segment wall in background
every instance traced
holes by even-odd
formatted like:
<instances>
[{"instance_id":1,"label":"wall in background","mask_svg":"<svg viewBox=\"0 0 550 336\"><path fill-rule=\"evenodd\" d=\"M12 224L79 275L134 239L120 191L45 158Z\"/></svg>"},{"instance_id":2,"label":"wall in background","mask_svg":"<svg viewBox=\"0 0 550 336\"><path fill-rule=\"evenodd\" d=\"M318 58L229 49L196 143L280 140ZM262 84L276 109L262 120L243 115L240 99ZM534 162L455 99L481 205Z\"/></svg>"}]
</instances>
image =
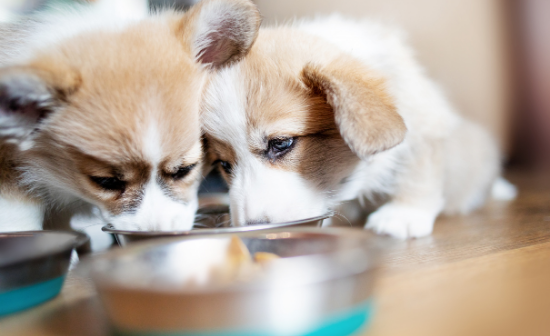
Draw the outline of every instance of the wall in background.
<instances>
[{"instance_id":1,"label":"wall in background","mask_svg":"<svg viewBox=\"0 0 550 336\"><path fill-rule=\"evenodd\" d=\"M516 61L516 74L515 90L520 96L516 107L517 113L514 119L515 131L514 162L544 169L550 168L550 0L511 0L511 11L515 35L514 53Z\"/></svg>"}]
</instances>

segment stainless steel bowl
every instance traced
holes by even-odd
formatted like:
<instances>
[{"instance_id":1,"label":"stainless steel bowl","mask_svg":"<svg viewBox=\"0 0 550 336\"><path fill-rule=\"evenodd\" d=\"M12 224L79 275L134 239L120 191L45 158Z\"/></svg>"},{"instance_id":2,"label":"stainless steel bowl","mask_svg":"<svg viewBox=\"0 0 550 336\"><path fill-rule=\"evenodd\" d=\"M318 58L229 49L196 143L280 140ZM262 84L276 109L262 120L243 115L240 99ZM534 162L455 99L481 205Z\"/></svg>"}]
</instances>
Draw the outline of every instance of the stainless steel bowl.
<instances>
[{"instance_id":1,"label":"stainless steel bowl","mask_svg":"<svg viewBox=\"0 0 550 336\"><path fill-rule=\"evenodd\" d=\"M59 293L69 266L72 250L86 243L89 238L84 234L76 232L52 231L28 231L22 232L0 233L0 317L37 305L54 297Z\"/></svg>"},{"instance_id":2,"label":"stainless steel bowl","mask_svg":"<svg viewBox=\"0 0 550 336\"><path fill-rule=\"evenodd\" d=\"M117 249L93 259L83 266L95 284L108 314L117 332L124 335L196 335L229 336L259 335L280 336L314 335L339 336L350 335L368 324L372 306L371 295L380 255L379 238L363 230L340 228L286 228L277 230L248 232L239 235L252 253L261 251L274 253L283 258L271 261L265 269L261 277L221 284L189 285L184 276L189 264L202 265L210 260L207 254L219 245L225 246L232 235L167 239L136 244L124 249Z\"/></svg>"},{"instance_id":3,"label":"stainless steel bowl","mask_svg":"<svg viewBox=\"0 0 550 336\"><path fill-rule=\"evenodd\" d=\"M228 206L213 206L201 209L198 212L195 224L192 230L184 231L138 231L116 230L111 225L107 225L102 228L103 231L113 234L117 242L121 246L125 246L133 242L151 239L181 236L193 236L219 234L238 233L263 230L268 230L286 227L321 227L324 219L328 218L333 214L327 214L311 218L288 222L280 223L260 224L238 227L232 227L231 225Z\"/></svg>"}]
</instances>

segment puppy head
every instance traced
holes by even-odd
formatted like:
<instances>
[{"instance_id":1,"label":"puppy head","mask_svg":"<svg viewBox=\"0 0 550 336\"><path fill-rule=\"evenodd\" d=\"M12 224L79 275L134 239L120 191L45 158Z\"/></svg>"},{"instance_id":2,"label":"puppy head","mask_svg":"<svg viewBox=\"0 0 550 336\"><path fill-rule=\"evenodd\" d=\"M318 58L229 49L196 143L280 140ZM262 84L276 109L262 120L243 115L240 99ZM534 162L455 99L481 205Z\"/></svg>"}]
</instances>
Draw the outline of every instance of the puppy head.
<instances>
[{"instance_id":1,"label":"puppy head","mask_svg":"<svg viewBox=\"0 0 550 336\"><path fill-rule=\"evenodd\" d=\"M274 52L275 48L257 43L245 61L230 69L220 72L208 87L203 114L203 125L209 141L210 160L219 164L223 175L230 185L230 191L233 221L239 225L261 222L277 222L305 218L323 214L340 199L339 193L361 159L392 148L404 140L406 128L384 87L384 81L375 75L360 62L344 55L316 65L314 57L303 57L304 53L294 53L290 50Z\"/></svg>"},{"instance_id":2,"label":"puppy head","mask_svg":"<svg viewBox=\"0 0 550 336\"><path fill-rule=\"evenodd\" d=\"M105 219L119 229L162 230L187 229L191 227L197 204L197 189L200 182L203 154L199 121L199 102L204 81L209 69L222 67L243 57L254 40L259 24L259 15L252 4L242 0L213 0L203 2L184 14L166 13L130 24L122 29L87 31L58 43L53 47L39 52L25 64L0 69L0 136L3 141L18 143L22 152L22 184L43 196L66 204L78 199L88 201L98 207Z\"/></svg>"}]
</instances>

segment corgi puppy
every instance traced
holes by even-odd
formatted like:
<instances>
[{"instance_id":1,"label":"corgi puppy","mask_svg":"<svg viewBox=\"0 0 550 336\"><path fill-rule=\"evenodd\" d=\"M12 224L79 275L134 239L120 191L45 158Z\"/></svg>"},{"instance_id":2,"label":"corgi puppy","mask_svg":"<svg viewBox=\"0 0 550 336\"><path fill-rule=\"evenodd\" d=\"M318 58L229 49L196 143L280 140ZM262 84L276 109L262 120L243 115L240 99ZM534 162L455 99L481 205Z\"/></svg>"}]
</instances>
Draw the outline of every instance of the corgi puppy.
<instances>
[{"instance_id":1,"label":"corgi puppy","mask_svg":"<svg viewBox=\"0 0 550 336\"><path fill-rule=\"evenodd\" d=\"M372 199L374 195L384 195L388 201L369 216L366 227L380 233L402 238L427 236L432 232L435 219L441 213L467 213L481 206L493 188L501 198L511 198L514 194L513 186L500 179L500 155L494 140L484 129L458 115L448 103L438 86L427 77L398 31L369 21L355 22L336 15L279 27L261 29L257 41L243 62L222 70L212 78L206 90L201 120L208 141L210 160L219 166L230 187L231 213L235 225L294 220L324 214L342 201L358 198Z\"/></svg>"},{"instance_id":2,"label":"corgi puppy","mask_svg":"<svg viewBox=\"0 0 550 336\"><path fill-rule=\"evenodd\" d=\"M60 208L75 212L96 209L104 220L119 229L136 230L182 230L191 228L197 206L197 191L202 175L203 152L199 119L199 104L205 80L212 72L241 59L248 51L256 37L260 22L259 13L250 0L206 0L184 13L169 11L139 17L132 15L122 17L112 14L109 6L86 7L47 14L18 32L12 31L15 48L3 53L0 71L0 231L39 230L50 212Z\"/></svg>"}]
</instances>

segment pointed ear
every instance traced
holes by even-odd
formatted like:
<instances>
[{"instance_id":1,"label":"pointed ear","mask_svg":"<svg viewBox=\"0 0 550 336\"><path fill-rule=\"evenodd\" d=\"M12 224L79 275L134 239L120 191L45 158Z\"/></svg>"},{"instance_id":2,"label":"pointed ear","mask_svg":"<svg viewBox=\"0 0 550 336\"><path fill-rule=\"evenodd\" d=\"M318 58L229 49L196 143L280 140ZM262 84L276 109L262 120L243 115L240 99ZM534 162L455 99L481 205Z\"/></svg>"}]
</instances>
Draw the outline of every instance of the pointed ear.
<instances>
[{"instance_id":1,"label":"pointed ear","mask_svg":"<svg viewBox=\"0 0 550 336\"><path fill-rule=\"evenodd\" d=\"M51 66L46 69L34 66L18 66L0 69L0 139L18 143L25 141L39 126L42 121L68 98L78 87L80 83L80 77L72 71Z\"/></svg>"},{"instance_id":2,"label":"pointed ear","mask_svg":"<svg viewBox=\"0 0 550 336\"><path fill-rule=\"evenodd\" d=\"M258 9L250 0L203 0L189 10L186 14L181 27L183 33L191 47L191 52L197 61L215 68L233 63L243 58L248 52L257 37L261 19Z\"/></svg>"},{"instance_id":3,"label":"pointed ear","mask_svg":"<svg viewBox=\"0 0 550 336\"><path fill-rule=\"evenodd\" d=\"M395 105L385 89L383 80L375 76L360 62L350 58L342 57L323 67L315 66L310 64L306 65L302 71L302 79L306 86L310 88L314 94L325 96L328 103L333 109L335 121L341 135L353 152L361 158L392 148L403 141L407 130L403 119L397 112Z\"/></svg>"}]
</instances>

